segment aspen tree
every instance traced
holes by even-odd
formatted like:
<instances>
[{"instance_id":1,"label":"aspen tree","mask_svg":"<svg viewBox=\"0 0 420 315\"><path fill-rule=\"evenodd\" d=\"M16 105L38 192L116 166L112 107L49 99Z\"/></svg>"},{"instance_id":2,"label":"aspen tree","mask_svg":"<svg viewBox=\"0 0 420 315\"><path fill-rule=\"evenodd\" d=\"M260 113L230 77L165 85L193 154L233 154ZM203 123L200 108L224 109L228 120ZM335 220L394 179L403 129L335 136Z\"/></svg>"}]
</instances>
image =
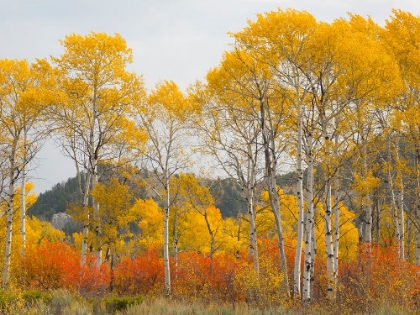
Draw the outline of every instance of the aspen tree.
<instances>
[{"instance_id":1,"label":"aspen tree","mask_svg":"<svg viewBox=\"0 0 420 315\"><path fill-rule=\"evenodd\" d=\"M14 201L17 197L17 183L22 177L22 172L25 173L27 164L33 159L40 148L40 142L42 138L42 133L36 133L35 129L40 120L40 115L50 100L45 88L50 75L50 69L45 60L39 60L35 63L30 65L26 60L12 60L2 59L0 63L0 123L2 154L2 183L3 193L1 197L6 205L6 214L7 218L2 287L6 290L9 284L13 235L14 209ZM25 208L21 208L21 235L24 242L26 237L25 228Z\"/></svg>"},{"instance_id":2,"label":"aspen tree","mask_svg":"<svg viewBox=\"0 0 420 315\"><path fill-rule=\"evenodd\" d=\"M310 92L316 112L316 122L319 127L322 141L320 161L324 177L324 205L325 209L324 228L326 250L328 285L328 295L329 299L335 299L336 287L336 281L338 270L338 260L334 253L337 253L337 239L333 242L333 232L339 228L333 226L339 222L339 213L334 213L338 208L332 206L332 185L337 172L344 160L344 156L340 156L348 145L349 134L344 115L346 110L358 102L373 100L385 90L385 86L392 87L388 82L392 79L393 75L389 73L384 74L383 69L390 67L392 74L396 69L390 57L379 43L364 33L352 29L349 22L342 20L336 20L331 25L319 24L311 39L311 51L315 53L312 62L302 66L306 74L307 79L312 82ZM363 58L358 55L369 50L369 55L363 54ZM335 214L336 222L331 221Z\"/></svg>"},{"instance_id":3,"label":"aspen tree","mask_svg":"<svg viewBox=\"0 0 420 315\"><path fill-rule=\"evenodd\" d=\"M127 71L126 66L132 62L132 50L128 48L124 39L118 34L112 36L102 33L91 33L85 36L74 34L68 35L61 42L64 47L64 54L58 58L52 58L59 72L58 87L61 98L60 102L52 108L50 114L57 128L56 132L61 143L64 154L72 159L75 164L79 185L83 198L82 204L85 209L85 217L83 225L82 260L82 265L88 249L88 239L89 229L93 230L94 236L92 245L97 255L97 264L102 264L102 249L99 241L101 233L101 228L99 218L99 203L89 195L97 184L100 176L98 166L107 163L115 163L121 156L121 151L115 149L120 136L133 126L129 119L133 114L133 106L139 106L144 100L145 93L142 79L134 74ZM140 143L145 141L144 135L134 132L129 134L130 138L134 138Z\"/></svg>"},{"instance_id":4,"label":"aspen tree","mask_svg":"<svg viewBox=\"0 0 420 315\"><path fill-rule=\"evenodd\" d=\"M278 161L280 157L285 151L285 143L281 141L282 130L285 117L284 113L287 102L282 95L282 91L274 89L274 85L273 78L266 64L262 62L258 55L253 52L246 49L246 46L240 43L238 33L238 38L235 49L236 56L242 64L245 71L236 75L232 71L232 79L234 83L228 90L232 93L234 93L245 100L244 104L245 106L244 113L249 113L253 119L257 121L260 129L262 148L264 163L265 184L269 192L271 208L274 214L278 237L278 248L280 256L280 267L284 277L284 289L289 296L289 284L287 272L287 263L284 248L284 241L281 220L280 203L278 197L276 182L276 177L278 174Z\"/></svg>"},{"instance_id":5,"label":"aspen tree","mask_svg":"<svg viewBox=\"0 0 420 315\"><path fill-rule=\"evenodd\" d=\"M247 204L247 211L250 223L249 254L253 261L254 269L258 273L259 268L256 226L256 205L257 201L256 190L262 179L262 171L260 165L262 156L261 147L258 142L260 135L259 123L251 114L248 108L253 106L253 99L246 90L251 88L246 82L249 72L245 60L249 58L245 52L235 51L237 52L226 52L220 65L212 70L207 75L208 86L207 87L209 96L203 101L207 104L204 106L206 118L202 128L205 139L205 146L208 152L217 159L219 165L228 176L235 179L241 187ZM237 92L242 90L242 94Z\"/></svg>"},{"instance_id":6,"label":"aspen tree","mask_svg":"<svg viewBox=\"0 0 420 315\"><path fill-rule=\"evenodd\" d=\"M307 97L309 89L305 75L302 71L302 66L310 61L310 53L308 45L310 42L310 37L316 26L316 21L314 17L308 13L302 11L288 10L284 11L280 10L266 13L263 15L258 15L257 21L248 26L248 30L252 35L257 36L261 42L269 45L270 49L266 51L256 46L256 53L260 54L261 58L269 65L279 85L288 90L289 93L285 93L285 97L289 99L294 112L293 123L293 129L296 133L296 159L297 181L296 194L298 198L298 228L297 243L294 267L294 295L301 296L301 263L304 226L303 163L305 147L303 147L303 142L304 116L306 111ZM246 47L253 49L251 45Z\"/></svg>"},{"instance_id":7,"label":"aspen tree","mask_svg":"<svg viewBox=\"0 0 420 315\"><path fill-rule=\"evenodd\" d=\"M382 35L382 39L397 62L405 88L404 92L398 100L393 103L394 113L394 117L390 127L400 134L405 136L406 142L410 143L411 153L417 162L417 166L414 170L413 174L418 174L418 163L420 156L420 134L418 128L420 117L418 108L419 104L420 82L419 72L420 66L419 54L420 36L420 17L400 10L393 10L393 15L386 23L385 29ZM416 186L414 196L417 208L415 212L416 240L416 264L420 266L420 233L419 224L420 220L419 183L419 179L413 181ZM400 220L401 230L403 226L402 219ZM403 201L399 203L403 206ZM400 214L401 219L403 215Z\"/></svg>"},{"instance_id":8,"label":"aspen tree","mask_svg":"<svg viewBox=\"0 0 420 315\"><path fill-rule=\"evenodd\" d=\"M189 121L193 114L193 111L187 98L173 81L165 81L158 84L148 97L147 104L142 108L140 108L139 122L144 128L148 136L149 140L146 146L145 161L145 166L153 172L152 178L159 185L148 184L156 193L160 200L164 210L163 227L164 238L163 245L164 266L165 286L164 291L166 295L171 295L171 278L169 256L169 226L170 212L173 202L170 182L172 177L179 171L187 166L190 161L188 151L186 144L187 138L187 130L189 126ZM164 192L158 192L160 188Z\"/></svg>"}]
</instances>

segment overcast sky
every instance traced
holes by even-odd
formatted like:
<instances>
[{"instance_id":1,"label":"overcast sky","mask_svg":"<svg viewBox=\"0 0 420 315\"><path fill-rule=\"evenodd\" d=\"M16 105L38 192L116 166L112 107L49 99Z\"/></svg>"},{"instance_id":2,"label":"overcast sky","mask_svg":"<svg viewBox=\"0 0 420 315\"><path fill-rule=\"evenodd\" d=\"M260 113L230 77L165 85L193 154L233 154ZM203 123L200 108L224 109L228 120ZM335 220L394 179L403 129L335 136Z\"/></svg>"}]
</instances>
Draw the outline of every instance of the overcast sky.
<instances>
[{"instance_id":1,"label":"overcast sky","mask_svg":"<svg viewBox=\"0 0 420 315\"><path fill-rule=\"evenodd\" d=\"M274 10L291 8L308 11L319 20L329 22L340 17L346 17L348 12L365 16L370 15L377 23L384 25L385 21L392 13L392 8L408 11L415 15L420 15L420 1L416 0L276 0L115 0L0 0L0 58L19 59L28 59L31 63L36 58L47 58L60 55L63 51L59 40L72 33L85 35L92 31L121 34L133 50L134 62L129 68L139 74L143 74L148 88L152 88L158 80L173 80L183 89L196 80L203 79L208 70L218 64L224 50L229 49L230 38L227 33L241 30L245 26L248 19L254 19L256 14ZM37 170L30 172L38 193L44 191L74 175L75 169L71 161L63 157L59 149L55 149L53 142L48 142L38 156L36 162Z\"/></svg>"}]
</instances>

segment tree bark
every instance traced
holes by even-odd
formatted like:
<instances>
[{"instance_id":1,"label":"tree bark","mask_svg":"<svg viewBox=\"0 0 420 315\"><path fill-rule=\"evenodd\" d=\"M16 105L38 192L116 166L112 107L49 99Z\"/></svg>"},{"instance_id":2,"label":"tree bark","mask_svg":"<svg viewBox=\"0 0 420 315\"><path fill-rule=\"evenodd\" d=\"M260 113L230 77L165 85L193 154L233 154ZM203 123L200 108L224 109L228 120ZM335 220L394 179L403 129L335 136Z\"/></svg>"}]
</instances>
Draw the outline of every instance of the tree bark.
<instances>
[{"instance_id":1,"label":"tree bark","mask_svg":"<svg viewBox=\"0 0 420 315\"><path fill-rule=\"evenodd\" d=\"M165 175L165 198L164 221L164 246L163 250L164 260L164 266L165 288L164 286L165 295L168 296L171 294L171 284L170 273L169 250L169 225L170 203L170 196L169 177L167 169Z\"/></svg>"},{"instance_id":2,"label":"tree bark","mask_svg":"<svg viewBox=\"0 0 420 315\"><path fill-rule=\"evenodd\" d=\"M303 236L304 216L303 189L303 174L304 176L302 165L302 136L303 131L302 124L302 107L299 101L298 109L297 138L297 173L298 177L297 188L298 210L297 235L297 242L295 254L294 273L294 296L300 296L301 292L301 271L302 249Z\"/></svg>"},{"instance_id":3,"label":"tree bark","mask_svg":"<svg viewBox=\"0 0 420 315\"><path fill-rule=\"evenodd\" d=\"M309 133L307 143L307 154L308 180L307 205L307 210L305 218L304 231L304 262L303 283L303 287L302 300L305 302L309 302L311 299L311 282L313 263L314 256L312 240L312 232L314 224L314 212L313 189L314 185L313 164L314 163L312 155L312 134Z\"/></svg>"},{"instance_id":4,"label":"tree bark","mask_svg":"<svg viewBox=\"0 0 420 315\"><path fill-rule=\"evenodd\" d=\"M13 222L13 203L15 195L15 186L16 176L15 171L16 167L16 163L15 159L17 143L17 138L15 138L13 143L12 148L9 159L9 180L7 202L7 215L6 232L5 247L3 267L2 284L2 289L8 289L10 278L11 255L12 251Z\"/></svg>"}]
</instances>

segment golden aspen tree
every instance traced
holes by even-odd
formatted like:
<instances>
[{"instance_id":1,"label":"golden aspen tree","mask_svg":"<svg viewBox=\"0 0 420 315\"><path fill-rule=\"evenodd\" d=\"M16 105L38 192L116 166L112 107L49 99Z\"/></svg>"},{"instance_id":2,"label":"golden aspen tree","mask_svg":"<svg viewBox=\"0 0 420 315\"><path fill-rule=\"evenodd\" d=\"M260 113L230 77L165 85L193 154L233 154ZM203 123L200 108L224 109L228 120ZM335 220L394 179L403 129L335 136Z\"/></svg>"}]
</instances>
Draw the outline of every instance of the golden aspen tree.
<instances>
[{"instance_id":1,"label":"golden aspen tree","mask_svg":"<svg viewBox=\"0 0 420 315\"><path fill-rule=\"evenodd\" d=\"M278 170L278 161L280 157L284 152L285 143L281 141L282 129L284 132L285 108L288 106L287 101L282 95L281 91L275 89L272 75L269 70L268 66L260 59L258 54L249 50L237 40L235 46L232 56L238 59L237 64L241 65L242 70L235 73L235 71L227 71L228 79L230 75L232 84L225 89L230 93L235 94L244 101L240 103L246 106L242 112L257 122L259 128L262 157L264 165L264 183L268 188L269 193L272 204L271 208L275 214L278 239L278 248L280 256L280 264L282 272L284 276L284 290L289 293L289 284L287 272L287 261L284 249L284 244L282 228L280 216L280 205L276 188L276 178Z\"/></svg>"},{"instance_id":2,"label":"golden aspen tree","mask_svg":"<svg viewBox=\"0 0 420 315\"><path fill-rule=\"evenodd\" d=\"M309 41L317 22L312 15L304 11L288 10L278 10L259 15L256 21L250 25L241 37L244 45L249 49L255 50L268 65L276 78L279 85L289 92L284 94L290 101L294 116L292 127L296 134L296 159L297 181L296 194L298 198L299 217L298 226L297 244L294 267L294 287L293 292L296 297L301 295L301 262L304 225L303 167L303 161L304 151L306 156L311 152L312 148L306 148L303 140L304 124L308 126L308 122L304 122L306 100L310 86L306 80L305 74L300 67L310 61L310 52L308 48ZM247 31L258 38L261 47L246 39ZM312 254L307 249L306 256L308 257ZM310 210L307 219L311 220ZM309 243L306 248L312 248Z\"/></svg>"},{"instance_id":3,"label":"golden aspen tree","mask_svg":"<svg viewBox=\"0 0 420 315\"><path fill-rule=\"evenodd\" d=\"M263 170L260 166L262 161L262 148L258 141L260 134L259 120L255 120L247 107L253 106L254 98L246 93L246 89L252 86L246 86L246 78L249 74L249 70L243 61L249 58L245 52L235 51L237 52L226 52L219 66L211 70L207 75L207 92L201 101L205 103L203 111L205 119L201 127L205 144L204 149L217 159L218 164L229 177L235 179L242 189L247 205L247 211L250 223L249 254L252 258L255 270L257 274L259 269L256 226L255 222L257 197L256 193L257 187L262 183ZM243 94L239 94L238 90L242 90Z\"/></svg>"},{"instance_id":4,"label":"golden aspen tree","mask_svg":"<svg viewBox=\"0 0 420 315\"><path fill-rule=\"evenodd\" d=\"M3 201L7 206L6 214L7 218L5 248L3 264L2 287L7 288L9 283L11 258L14 215L14 201L17 196L17 183L24 173L22 183L26 182L26 166L33 159L40 148L40 142L44 134L35 130L41 118L41 113L49 103L51 97L46 90L47 83L51 75L50 67L44 59L30 65L26 60L15 60L1 59L0 64L0 125L2 153L2 196ZM21 234L25 246L25 216L26 206L21 207Z\"/></svg>"},{"instance_id":5,"label":"golden aspen tree","mask_svg":"<svg viewBox=\"0 0 420 315\"><path fill-rule=\"evenodd\" d=\"M158 84L154 90L148 96L147 102L144 107L139 108L139 122L144 128L148 136L149 140L146 146L145 161L145 167L152 172L149 187L153 189L161 202L164 212L164 216L163 220L164 234L163 250L164 262L165 288L164 289L166 295L171 295L171 283L169 255L169 226L170 210L172 205L170 180L178 171L186 167L190 161L189 160L188 148L186 144L187 130L189 126L189 122L193 112L187 98L173 81L165 81Z\"/></svg>"},{"instance_id":6,"label":"golden aspen tree","mask_svg":"<svg viewBox=\"0 0 420 315\"><path fill-rule=\"evenodd\" d=\"M127 46L126 42L119 34L111 35L92 32L84 36L76 34L67 35L61 42L64 47L64 54L58 58L53 58L59 73L57 82L61 100L57 105L51 108L51 117L57 127L57 133L64 153L74 161L86 215L83 225L82 264L88 249L88 238L89 230L93 230L94 236L92 245L97 255L97 264L102 263L102 249L99 242L101 231L101 227L97 218L99 214L99 204L95 199L90 197L90 191L94 189L100 175L97 169L99 165L116 163L124 152L121 148L121 136L128 136L127 141L138 141L141 145L145 140L144 134L134 131L134 125L130 120L133 114L134 107L139 107L144 100L145 94L142 78L126 70L127 65L132 62L132 51ZM90 201L93 209L91 214L89 209Z\"/></svg>"},{"instance_id":7,"label":"golden aspen tree","mask_svg":"<svg viewBox=\"0 0 420 315\"><path fill-rule=\"evenodd\" d=\"M418 108L419 104L420 81L419 72L420 66L419 51L420 37L419 33L420 27L420 17L400 10L394 10L393 14L387 22L382 37L383 41L388 49L393 55L398 64L405 89L400 98L393 104L394 112L389 126L396 136L402 136L406 147L410 150L405 154L411 154L414 160L413 165L413 169L410 173L414 175L413 178L414 188L412 197L415 201L415 209L412 218L415 223L416 229L416 251L415 260L417 265L420 265L420 231L419 227L420 217L420 204L419 200L420 184L419 168L420 154L420 135L418 127L420 121L420 117ZM400 232L404 227L403 219L404 214L403 211L404 203L400 201ZM400 196L403 196L402 185L400 185Z\"/></svg>"},{"instance_id":8,"label":"golden aspen tree","mask_svg":"<svg viewBox=\"0 0 420 315\"><path fill-rule=\"evenodd\" d=\"M378 41L371 38L366 34L353 29L346 20L335 20L332 24L319 23L311 39L311 50L314 54L311 63L302 66L305 70L306 76L311 82L311 96L316 112L316 121L322 141L322 147L318 149L321 154L320 159L320 164L324 177L324 205L325 209L324 224L324 230L326 250L328 285L328 295L330 299L335 299L337 275L338 271L338 258L334 256L338 251L338 237L333 238L333 234L338 234L339 214L339 207L333 207L332 200L332 191L333 183L338 187L337 172L343 164L345 155L341 155L347 148L349 134L344 133L347 127L345 111L350 108L354 108L358 102L371 102L376 99L386 90L393 91L395 87L390 83L397 70L385 49ZM383 72L386 67L390 67L390 72ZM335 213L335 222L331 219Z\"/></svg>"}]
</instances>

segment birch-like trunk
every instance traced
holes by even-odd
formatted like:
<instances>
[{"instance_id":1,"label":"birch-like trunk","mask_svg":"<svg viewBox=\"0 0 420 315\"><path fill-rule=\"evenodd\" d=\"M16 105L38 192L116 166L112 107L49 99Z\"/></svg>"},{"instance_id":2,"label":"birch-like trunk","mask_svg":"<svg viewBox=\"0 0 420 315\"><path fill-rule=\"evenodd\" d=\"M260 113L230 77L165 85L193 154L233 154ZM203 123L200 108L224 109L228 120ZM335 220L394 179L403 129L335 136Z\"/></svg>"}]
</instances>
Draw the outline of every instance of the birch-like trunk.
<instances>
[{"instance_id":1,"label":"birch-like trunk","mask_svg":"<svg viewBox=\"0 0 420 315\"><path fill-rule=\"evenodd\" d=\"M363 196L364 210L364 214L365 212L363 223L364 223L363 234L363 241L368 247L368 249L370 252L372 240L372 206L371 202L370 193L368 192L364 192ZM367 165L367 151L366 144L363 144L363 148L362 150L363 154L362 161L362 171L364 176L366 176L368 172L367 171L368 166Z\"/></svg>"},{"instance_id":2,"label":"birch-like trunk","mask_svg":"<svg viewBox=\"0 0 420 315\"><path fill-rule=\"evenodd\" d=\"M22 243L21 252L22 258L25 254L26 246L26 195L25 191L26 179L26 166L25 164L22 168L21 183L21 208L20 215L21 213L20 220L20 228ZM27 158L27 154L26 150L27 148L26 144L27 138L27 132L28 132L26 128L24 128L23 133L23 145L25 152L23 153L24 155L24 163L26 162Z\"/></svg>"},{"instance_id":3,"label":"birch-like trunk","mask_svg":"<svg viewBox=\"0 0 420 315\"><path fill-rule=\"evenodd\" d=\"M95 239L96 247L95 251L96 261L96 266L99 268L102 263L102 251L101 229L99 209L100 206L98 202L95 198L92 198L93 218L93 222L95 222L94 232L95 234ZM93 162L92 186L93 191L98 183L97 164L96 158Z\"/></svg>"},{"instance_id":4,"label":"birch-like trunk","mask_svg":"<svg viewBox=\"0 0 420 315\"><path fill-rule=\"evenodd\" d=\"M20 220L20 229L22 242L21 255L23 256L25 255L26 245L26 195L25 191L26 179L26 166L24 166L22 170L21 185L21 208L20 215L21 213Z\"/></svg>"},{"instance_id":5,"label":"birch-like trunk","mask_svg":"<svg viewBox=\"0 0 420 315\"><path fill-rule=\"evenodd\" d=\"M378 245L380 241L380 231L381 213L381 200L380 196L378 196L377 201L376 212L375 231L375 241L376 245Z\"/></svg>"},{"instance_id":6,"label":"birch-like trunk","mask_svg":"<svg viewBox=\"0 0 420 315\"><path fill-rule=\"evenodd\" d=\"M295 254L294 273L294 296L300 296L301 292L301 270L302 248L303 237L304 215L303 190L303 174L304 176L302 165L302 143L303 139L302 134L302 120L301 105L299 102L298 111L297 150L297 173L298 177L297 188L298 210L297 235L297 242Z\"/></svg>"},{"instance_id":7,"label":"birch-like trunk","mask_svg":"<svg viewBox=\"0 0 420 315\"><path fill-rule=\"evenodd\" d=\"M173 225L173 230L172 235L173 239L172 246L172 255L174 260L175 266L175 268L177 269L179 263L178 258L178 251L179 253L178 244L178 231L177 227L178 223L178 216L176 215L174 216ZM175 279L177 276L177 270L176 270L175 271Z\"/></svg>"},{"instance_id":8,"label":"birch-like trunk","mask_svg":"<svg viewBox=\"0 0 420 315\"><path fill-rule=\"evenodd\" d=\"M259 274L259 262L257 242L256 223L255 209L254 202L254 192L252 188L250 188L247 192L247 204L250 223L250 235L249 254L253 261L254 269L257 275Z\"/></svg>"},{"instance_id":9,"label":"birch-like trunk","mask_svg":"<svg viewBox=\"0 0 420 315\"><path fill-rule=\"evenodd\" d=\"M258 277L259 274L259 259L257 242L256 219L254 196L255 178L255 163L251 157L255 156L253 155L251 144L248 144L248 153L247 174L248 180L245 194L247 203L249 217L250 223L250 231L249 256L252 258L255 271Z\"/></svg>"},{"instance_id":10,"label":"birch-like trunk","mask_svg":"<svg viewBox=\"0 0 420 315\"><path fill-rule=\"evenodd\" d=\"M91 173L89 172L85 174L85 181L84 186L85 188L83 192L83 206L85 213L85 218L83 223L82 236L81 262L82 267L86 262L86 257L88 248L89 226L90 215L89 212L89 194L90 190L89 189L91 181ZM81 175L79 171L78 172L79 186L82 187Z\"/></svg>"},{"instance_id":11,"label":"birch-like trunk","mask_svg":"<svg viewBox=\"0 0 420 315\"><path fill-rule=\"evenodd\" d=\"M284 241L281 221L280 212L280 205L275 180L274 178L269 179L270 184L269 185L269 191L271 191L269 194L270 204L272 208L274 213L277 232L278 240L278 246L280 257L280 269L283 274L284 278L284 284L285 290L288 296L290 295L289 288L288 274L287 267L287 260L284 249Z\"/></svg>"},{"instance_id":12,"label":"birch-like trunk","mask_svg":"<svg viewBox=\"0 0 420 315\"><path fill-rule=\"evenodd\" d=\"M402 176L399 170L396 170L400 178L400 193L398 202L395 193L395 188L394 181L392 176L390 166L388 169L388 180L391 197L392 207L392 211L394 223L395 235L398 248L399 259L404 259L404 211L403 213L404 198ZM398 146L396 149L396 160L399 161ZM389 144L388 151L389 159L391 159L390 144L390 139Z\"/></svg>"},{"instance_id":13,"label":"birch-like trunk","mask_svg":"<svg viewBox=\"0 0 420 315\"><path fill-rule=\"evenodd\" d=\"M284 288L287 295L290 296L289 282L288 278L287 261L284 249L284 240L281 221L280 208L280 204L276 182L277 162L276 158L275 141L273 133L273 130L267 130L266 125L265 109L263 100L260 101L261 127L265 159L265 173L270 205L275 218L278 240L278 247L280 258L280 269L284 277Z\"/></svg>"},{"instance_id":14,"label":"birch-like trunk","mask_svg":"<svg viewBox=\"0 0 420 315\"><path fill-rule=\"evenodd\" d=\"M325 165L324 186L325 184L324 193L325 197L324 202L325 211L324 220L324 233L326 248L327 282L327 297L331 300L335 300L336 294L336 290L335 285L336 281L335 266L335 260L333 244L332 229L332 213L333 215L331 200L331 181L329 172L330 166L330 157L331 159L330 144L331 140L328 135L327 130L326 122L324 120L322 123L322 134L325 141L324 145L325 147Z\"/></svg>"},{"instance_id":15,"label":"birch-like trunk","mask_svg":"<svg viewBox=\"0 0 420 315\"><path fill-rule=\"evenodd\" d=\"M340 180L338 176L338 170L334 180L334 206L333 210L334 218L334 235L333 239L334 261L334 265L335 271L334 269L335 279L335 288L339 287L338 286L338 277L339 255L339 250L340 228L340 203L341 199L340 192ZM335 143L334 156L336 160L339 158L338 151L338 138L336 135L335 139Z\"/></svg>"},{"instance_id":16,"label":"birch-like trunk","mask_svg":"<svg viewBox=\"0 0 420 315\"><path fill-rule=\"evenodd\" d=\"M169 260L169 225L170 203L170 192L168 171L166 169L165 174L165 198L164 221L164 244L163 248L164 264L165 289L165 295L169 296L171 293L170 265Z\"/></svg>"},{"instance_id":17,"label":"birch-like trunk","mask_svg":"<svg viewBox=\"0 0 420 315\"><path fill-rule=\"evenodd\" d=\"M325 201L324 205L325 207L324 228L324 232L326 247L327 271L328 286L327 291L327 296L330 300L334 300L336 291L335 285L336 281L335 266L335 259L333 246L332 231L332 217L331 194L331 184L327 173L325 181Z\"/></svg>"},{"instance_id":18,"label":"birch-like trunk","mask_svg":"<svg viewBox=\"0 0 420 315\"><path fill-rule=\"evenodd\" d=\"M311 284L312 270L314 255L313 249L312 238L312 231L314 224L314 215L313 192L313 185L314 181L313 168L312 145L312 134L309 134L307 144L307 160L308 174L307 185L308 189L307 194L307 210L304 223L304 262L303 281L302 300L305 302L309 302L311 299Z\"/></svg>"},{"instance_id":19,"label":"birch-like trunk","mask_svg":"<svg viewBox=\"0 0 420 315\"><path fill-rule=\"evenodd\" d=\"M399 210L399 223L398 221L399 227L399 240L398 238L399 244L399 248L400 252L399 253L400 259L404 260L405 258L405 229L404 222L405 224L404 211L404 186L403 182L402 175L400 175L400 181L401 189L400 187Z\"/></svg>"},{"instance_id":20,"label":"birch-like trunk","mask_svg":"<svg viewBox=\"0 0 420 315\"><path fill-rule=\"evenodd\" d=\"M15 140L12 147L12 151L9 158L10 163L9 174L9 183L7 201L7 215L6 232L5 247L3 267L2 284L2 289L7 289L9 285L10 277L11 256L12 250L13 223L13 204L15 193L15 182L16 178L15 171L16 166L15 163L15 149L17 145L17 140Z\"/></svg>"}]
</instances>

